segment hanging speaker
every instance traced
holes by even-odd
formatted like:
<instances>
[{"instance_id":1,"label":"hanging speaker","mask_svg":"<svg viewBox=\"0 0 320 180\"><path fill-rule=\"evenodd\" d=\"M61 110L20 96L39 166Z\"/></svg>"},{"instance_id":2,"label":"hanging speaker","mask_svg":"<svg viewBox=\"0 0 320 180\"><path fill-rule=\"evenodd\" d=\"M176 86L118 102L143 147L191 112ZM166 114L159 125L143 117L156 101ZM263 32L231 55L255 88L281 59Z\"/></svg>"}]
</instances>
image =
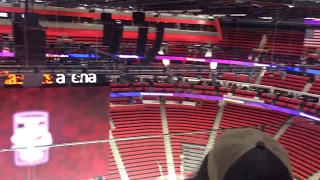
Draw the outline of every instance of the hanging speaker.
<instances>
[{"instance_id":1,"label":"hanging speaker","mask_svg":"<svg viewBox=\"0 0 320 180\"><path fill-rule=\"evenodd\" d=\"M26 33L26 39L24 51L24 60L29 60L24 64L33 65L37 65L44 64L46 59L46 55L45 57L46 51L46 31L40 28L37 29L35 28L31 29L28 29Z\"/></svg>"},{"instance_id":2,"label":"hanging speaker","mask_svg":"<svg viewBox=\"0 0 320 180\"><path fill-rule=\"evenodd\" d=\"M161 48L164 36L164 30L165 32L164 23L160 22L162 23L158 23L156 29L156 38L154 42L153 46L145 59L142 63L147 65L151 63L155 58L158 54L158 52L160 49Z\"/></svg>"},{"instance_id":3,"label":"hanging speaker","mask_svg":"<svg viewBox=\"0 0 320 180\"><path fill-rule=\"evenodd\" d=\"M111 44L109 45L108 49L108 53L113 54L117 54L119 52L121 43L122 42L123 30L123 24L115 22L114 27L114 31Z\"/></svg>"},{"instance_id":4,"label":"hanging speaker","mask_svg":"<svg viewBox=\"0 0 320 180\"><path fill-rule=\"evenodd\" d=\"M114 34L114 21L112 19L112 15L109 13L101 13L100 18L103 25L103 30L102 45L105 46L110 46L112 42L112 38Z\"/></svg>"},{"instance_id":5,"label":"hanging speaker","mask_svg":"<svg viewBox=\"0 0 320 180\"><path fill-rule=\"evenodd\" d=\"M102 45L105 46L109 46L111 45L114 34L115 27L113 23L107 23L103 25L103 30Z\"/></svg>"},{"instance_id":6,"label":"hanging speaker","mask_svg":"<svg viewBox=\"0 0 320 180\"><path fill-rule=\"evenodd\" d=\"M146 22L144 25L139 27L138 33L138 37L136 49L135 54L139 56L145 56L145 53L147 44L148 28L149 30L148 25Z\"/></svg>"},{"instance_id":7,"label":"hanging speaker","mask_svg":"<svg viewBox=\"0 0 320 180\"><path fill-rule=\"evenodd\" d=\"M110 13L101 13L100 20L101 18L101 23L107 22L111 22L112 20L112 14Z\"/></svg>"},{"instance_id":8,"label":"hanging speaker","mask_svg":"<svg viewBox=\"0 0 320 180\"><path fill-rule=\"evenodd\" d=\"M144 24L145 20L145 13L143 12L133 12L132 15L134 25L135 24L139 24L137 25L141 24Z\"/></svg>"},{"instance_id":9,"label":"hanging speaker","mask_svg":"<svg viewBox=\"0 0 320 180\"><path fill-rule=\"evenodd\" d=\"M30 12L26 13L25 12L25 17L24 19L26 23L27 26L34 27L38 27L39 25L39 15L37 13L33 13Z\"/></svg>"}]
</instances>

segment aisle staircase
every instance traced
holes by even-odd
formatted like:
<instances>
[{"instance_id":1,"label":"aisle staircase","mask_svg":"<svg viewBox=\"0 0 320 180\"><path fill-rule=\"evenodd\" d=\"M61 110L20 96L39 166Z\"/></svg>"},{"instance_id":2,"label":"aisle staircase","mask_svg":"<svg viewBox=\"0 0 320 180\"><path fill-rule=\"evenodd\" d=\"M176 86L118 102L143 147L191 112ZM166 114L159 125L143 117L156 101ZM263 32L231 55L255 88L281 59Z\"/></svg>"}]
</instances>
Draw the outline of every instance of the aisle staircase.
<instances>
[{"instance_id":1,"label":"aisle staircase","mask_svg":"<svg viewBox=\"0 0 320 180\"><path fill-rule=\"evenodd\" d=\"M224 105L220 105L219 110L218 108L218 112L215 119L214 123L212 127L212 131L208 140L207 147L206 146L205 154L207 154L212 148L218 132L217 133L217 129L219 129L220 123L222 119L222 117L224 110Z\"/></svg>"},{"instance_id":2,"label":"aisle staircase","mask_svg":"<svg viewBox=\"0 0 320 180\"><path fill-rule=\"evenodd\" d=\"M162 126L164 137L163 135L164 139L165 151L167 163L168 175L170 178L175 179L176 174L174 164L172 149L170 137L169 132L167 117L166 113L165 102L161 101L160 104L161 118L162 122Z\"/></svg>"},{"instance_id":3,"label":"aisle staircase","mask_svg":"<svg viewBox=\"0 0 320 180\"><path fill-rule=\"evenodd\" d=\"M124 163L120 154L119 150L117 146L116 141L113 141L114 137L112 132L110 129L109 134L109 138L112 140L108 143L110 143L110 147L114 158L118 169L119 171L120 176L122 180L129 180L129 178L127 172L125 168Z\"/></svg>"},{"instance_id":4,"label":"aisle staircase","mask_svg":"<svg viewBox=\"0 0 320 180\"><path fill-rule=\"evenodd\" d=\"M273 138L276 140L277 140L283 135L286 130L291 125L288 123L292 122L292 120L293 116L292 116L288 117L288 118L286 122L287 123L283 125L274 136Z\"/></svg>"}]
</instances>

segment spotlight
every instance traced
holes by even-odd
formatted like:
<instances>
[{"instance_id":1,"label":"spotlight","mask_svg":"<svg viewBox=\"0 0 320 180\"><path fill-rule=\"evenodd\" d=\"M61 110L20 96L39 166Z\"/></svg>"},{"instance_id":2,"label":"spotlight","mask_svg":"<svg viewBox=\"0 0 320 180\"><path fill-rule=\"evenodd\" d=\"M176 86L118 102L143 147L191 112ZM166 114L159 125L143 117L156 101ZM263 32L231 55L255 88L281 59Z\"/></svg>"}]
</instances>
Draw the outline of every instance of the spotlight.
<instances>
[{"instance_id":1,"label":"spotlight","mask_svg":"<svg viewBox=\"0 0 320 180\"><path fill-rule=\"evenodd\" d=\"M211 58L212 56L212 50L211 49L207 49L206 53L205 54L206 59L207 58Z\"/></svg>"}]
</instances>

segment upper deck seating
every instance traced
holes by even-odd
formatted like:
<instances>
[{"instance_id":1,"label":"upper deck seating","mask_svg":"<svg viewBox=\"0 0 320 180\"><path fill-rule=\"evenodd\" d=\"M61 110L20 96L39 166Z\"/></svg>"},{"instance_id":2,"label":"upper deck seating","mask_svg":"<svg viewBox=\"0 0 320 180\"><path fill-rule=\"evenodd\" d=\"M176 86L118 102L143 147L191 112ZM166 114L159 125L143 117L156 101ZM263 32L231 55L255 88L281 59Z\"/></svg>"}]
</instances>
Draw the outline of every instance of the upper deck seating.
<instances>
[{"instance_id":1,"label":"upper deck seating","mask_svg":"<svg viewBox=\"0 0 320 180\"><path fill-rule=\"evenodd\" d=\"M303 180L308 179L309 177L320 170L320 127L312 124L306 123L298 123L300 124L290 125L289 127L280 138L279 141L287 150L290 158L293 171L296 175L296 179ZM291 122L302 122L307 120L299 117L295 117Z\"/></svg>"},{"instance_id":2,"label":"upper deck seating","mask_svg":"<svg viewBox=\"0 0 320 180\"><path fill-rule=\"evenodd\" d=\"M112 131L115 139L122 138L128 138L155 135L159 135L159 138L132 139L128 140L121 140L116 142L127 172L130 179L155 179L161 175L158 168L158 162L162 164L166 164L166 160L162 128L160 110L160 105L152 104L147 105L124 106L114 107L110 109L115 128ZM168 172L164 166L164 173Z\"/></svg>"},{"instance_id":3,"label":"upper deck seating","mask_svg":"<svg viewBox=\"0 0 320 180\"><path fill-rule=\"evenodd\" d=\"M199 54L191 53L193 52L189 52L188 46L193 44L193 42L191 42L169 41L171 42L168 42L168 51L165 55L178 56L190 56L203 57L203 55L198 53ZM72 37L74 44L78 45L83 44L90 44L94 46L102 46L102 38L100 37ZM127 39L123 38L122 43L121 54L134 54L136 46L137 40L135 39ZM47 36L46 38L46 42L49 43L57 43L58 41L58 36ZM152 46L153 42L152 40L148 40L147 43L147 49ZM101 47L98 49L103 50L107 50L107 48L105 47Z\"/></svg>"},{"instance_id":4,"label":"upper deck seating","mask_svg":"<svg viewBox=\"0 0 320 180\"><path fill-rule=\"evenodd\" d=\"M236 104L227 104L224 109L224 111L221 123L219 128L240 128L246 126L259 126L269 124L279 124L283 123L287 120L288 116L288 115L283 113L262 108L247 106ZM277 126L266 126L264 130L265 132L271 136L274 136L277 131L278 131L280 127L279 125ZM218 134L220 135L223 131L219 131Z\"/></svg>"},{"instance_id":5,"label":"upper deck seating","mask_svg":"<svg viewBox=\"0 0 320 180\"><path fill-rule=\"evenodd\" d=\"M270 53L275 54L285 55L300 56L303 50L304 32L292 31L285 31L279 30L275 31L262 29L244 28L222 28L222 32L223 40L219 44L220 46L225 47L235 48L239 49L252 50L253 47L257 47L263 35L267 35L268 39L266 46L269 50Z\"/></svg>"},{"instance_id":6,"label":"upper deck seating","mask_svg":"<svg viewBox=\"0 0 320 180\"><path fill-rule=\"evenodd\" d=\"M287 74L283 80L282 79L282 74L280 73L274 73L266 72L262 78L261 83L261 84L265 85L278 87L288 89L299 91L302 91L309 79L309 77L299 76Z\"/></svg>"},{"instance_id":7,"label":"upper deck seating","mask_svg":"<svg viewBox=\"0 0 320 180\"><path fill-rule=\"evenodd\" d=\"M181 172L179 168L181 163L180 155L182 154L182 143L193 143L197 142L197 144L206 145L210 134L209 132L212 128L218 109L216 102L203 101L202 105L198 106L167 104L166 107L166 111L169 130L169 133L182 133L198 131L202 131L206 130L206 132L199 133L195 134L186 134L174 136L170 136L173 155L174 161L177 172Z\"/></svg>"}]
</instances>

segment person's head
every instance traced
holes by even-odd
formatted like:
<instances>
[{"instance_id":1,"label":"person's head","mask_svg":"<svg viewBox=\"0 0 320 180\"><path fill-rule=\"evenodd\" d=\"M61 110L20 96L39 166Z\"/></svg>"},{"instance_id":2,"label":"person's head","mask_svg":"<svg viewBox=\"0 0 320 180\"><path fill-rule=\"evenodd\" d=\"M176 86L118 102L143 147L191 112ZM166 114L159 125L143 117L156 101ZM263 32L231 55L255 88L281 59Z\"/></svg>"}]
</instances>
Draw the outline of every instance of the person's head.
<instances>
[{"instance_id":1,"label":"person's head","mask_svg":"<svg viewBox=\"0 0 320 180\"><path fill-rule=\"evenodd\" d=\"M231 130L221 135L216 142L212 150L206 155L198 172L195 177L189 180L292 180L292 173L287 152L282 146L281 144L266 134L256 129L238 129L236 130Z\"/></svg>"}]
</instances>

